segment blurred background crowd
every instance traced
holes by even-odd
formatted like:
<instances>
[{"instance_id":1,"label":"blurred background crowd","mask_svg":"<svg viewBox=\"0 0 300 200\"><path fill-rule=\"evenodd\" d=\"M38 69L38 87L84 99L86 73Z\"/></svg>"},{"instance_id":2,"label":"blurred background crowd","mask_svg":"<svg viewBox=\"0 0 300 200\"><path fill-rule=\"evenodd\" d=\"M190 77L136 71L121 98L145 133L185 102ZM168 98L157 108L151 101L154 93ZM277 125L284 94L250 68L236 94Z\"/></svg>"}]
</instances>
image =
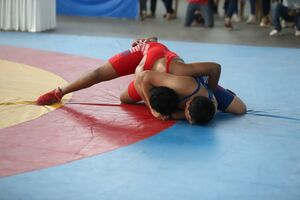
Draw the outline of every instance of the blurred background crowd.
<instances>
[{"instance_id":1,"label":"blurred background crowd","mask_svg":"<svg viewBox=\"0 0 300 200\"><path fill-rule=\"evenodd\" d=\"M268 27L272 28L269 33L270 36L275 36L280 35L282 28L289 27L293 28L295 31L295 36L300 36L300 0L227 0L223 1L215 0L187 0L187 5L184 22L184 26L188 27L195 26L202 26L208 28L213 28L215 25L214 21L216 16L220 16L224 18L224 28L229 31L234 29L234 22L239 22L244 21L248 24L253 24L258 23L260 27ZM157 0L140 0L140 19L143 20L156 17L156 12ZM177 14L178 0L161 0L165 8L165 14L162 16L167 20L176 20ZM249 10L245 10L246 3Z\"/></svg>"}]
</instances>

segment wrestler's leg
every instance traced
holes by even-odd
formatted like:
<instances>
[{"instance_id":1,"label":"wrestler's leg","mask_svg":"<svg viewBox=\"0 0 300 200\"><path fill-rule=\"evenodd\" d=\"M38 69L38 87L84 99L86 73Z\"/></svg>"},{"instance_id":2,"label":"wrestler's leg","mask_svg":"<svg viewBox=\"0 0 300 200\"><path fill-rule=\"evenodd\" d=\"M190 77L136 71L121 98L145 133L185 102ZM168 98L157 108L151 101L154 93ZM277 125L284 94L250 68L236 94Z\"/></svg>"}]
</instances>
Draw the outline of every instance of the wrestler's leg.
<instances>
[{"instance_id":1,"label":"wrestler's leg","mask_svg":"<svg viewBox=\"0 0 300 200\"><path fill-rule=\"evenodd\" d=\"M246 113L247 109L245 104L238 96L234 96L233 100L232 101L229 105L225 110L225 112L229 112L230 113L239 115L244 114Z\"/></svg>"},{"instance_id":2,"label":"wrestler's leg","mask_svg":"<svg viewBox=\"0 0 300 200\"><path fill-rule=\"evenodd\" d=\"M132 81L129 85L127 89L121 93L120 98L121 103L128 104L133 104L138 102L142 100L142 99L136 89L135 84L134 86L134 81Z\"/></svg>"},{"instance_id":3,"label":"wrestler's leg","mask_svg":"<svg viewBox=\"0 0 300 200\"><path fill-rule=\"evenodd\" d=\"M139 52L132 52L129 50L127 50L110 58L109 61L104 64L98 68L78 79L72 83L65 87L61 88L63 95L72 92L89 87L93 85L104 81L111 80L118 77L123 76L134 73L136 68L139 64L140 63L142 58L143 58L141 53Z\"/></svg>"},{"instance_id":4,"label":"wrestler's leg","mask_svg":"<svg viewBox=\"0 0 300 200\"><path fill-rule=\"evenodd\" d=\"M133 100L128 93L128 90L126 90L122 92L120 96L120 100L122 104L134 104L140 101Z\"/></svg>"},{"instance_id":5,"label":"wrestler's leg","mask_svg":"<svg viewBox=\"0 0 300 200\"><path fill-rule=\"evenodd\" d=\"M89 87L93 85L104 81L111 80L120 76L118 74L116 71L113 67L109 62L106 62L106 63L94 70L84 75L73 82L63 87L61 87L61 90L63 95Z\"/></svg>"},{"instance_id":6,"label":"wrestler's leg","mask_svg":"<svg viewBox=\"0 0 300 200\"><path fill-rule=\"evenodd\" d=\"M214 94L218 102L218 109L224 112L226 112L234 114L242 114L246 113L246 106L244 102L233 92L218 85L218 86Z\"/></svg>"},{"instance_id":7,"label":"wrestler's leg","mask_svg":"<svg viewBox=\"0 0 300 200\"><path fill-rule=\"evenodd\" d=\"M132 50L127 50L110 58L109 61L104 64L98 68L78 79L72 83L65 87L61 88L63 95L75 91L89 87L93 85L104 81L111 80L118 77L123 76L134 73L136 68L139 64L141 61L143 57L141 52L138 51L134 52L130 51Z\"/></svg>"},{"instance_id":8,"label":"wrestler's leg","mask_svg":"<svg viewBox=\"0 0 300 200\"><path fill-rule=\"evenodd\" d=\"M40 96L37 100L36 103L39 105L50 105L61 101L62 97L67 94L76 91L89 87L100 82L113 79L119 77L119 75L113 67L109 62L107 62L98 68L84 75L73 82L65 86L61 87L60 87Z\"/></svg>"},{"instance_id":9,"label":"wrestler's leg","mask_svg":"<svg viewBox=\"0 0 300 200\"><path fill-rule=\"evenodd\" d=\"M54 103L60 102L62 98L65 94L86 88L103 81L111 80L118 77L123 76L134 73L136 68L142 59L142 55L140 51L134 52L129 51L131 50L127 50L110 58L109 61L104 64L96 69L84 75L80 78L71 83L66 86L60 88L60 87L45 94L39 97L36 102L39 105L50 105Z\"/></svg>"}]
</instances>

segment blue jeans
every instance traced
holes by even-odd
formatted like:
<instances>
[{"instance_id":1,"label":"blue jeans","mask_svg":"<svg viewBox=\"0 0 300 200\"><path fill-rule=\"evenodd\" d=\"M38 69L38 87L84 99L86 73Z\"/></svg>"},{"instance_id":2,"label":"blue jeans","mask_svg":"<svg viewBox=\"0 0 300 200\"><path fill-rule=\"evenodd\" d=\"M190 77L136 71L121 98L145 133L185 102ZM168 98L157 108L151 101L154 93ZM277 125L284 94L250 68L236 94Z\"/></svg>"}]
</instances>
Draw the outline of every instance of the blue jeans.
<instances>
[{"instance_id":1,"label":"blue jeans","mask_svg":"<svg viewBox=\"0 0 300 200\"><path fill-rule=\"evenodd\" d=\"M200 10L202 15L204 19L204 26L207 27L212 27L214 26L214 22L213 9L212 5L210 2L207 4L193 4L189 3L187 7L187 9L185 21L184 25L187 26L191 26L192 23L195 19L195 12L196 10Z\"/></svg>"},{"instance_id":2,"label":"blue jeans","mask_svg":"<svg viewBox=\"0 0 300 200\"><path fill-rule=\"evenodd\" d=\"M276 3L272 3L271 9L272 19L272 23L274 27L277 31L281 31L282 28L280 22L280 18L281 18L285 20L290 22L294 22L297 28L297 30L300 30L300 16L299 14L295 14L294 16L289 15L289 12L293 10L287 7L281 4L282 3L274 2Z\"/></svg>"},{"instance_id":3,"label":"blue jeans","mask_svg":"<svg viewBox=\"0 0 300 200\"><path fill-rule=\"evenodd\" d=\"M140 7L142 11L147 11L147 0L142 0L138 1L140 2ZM150 9L152 14L155 14L156 8L156 2L158 1L154 0L151 0L151 2Z\"/></svg>"},{"instance_id":4,"label":"blue jeans","mask_svg":"<svg viewBox=\"0 0 300 200\"><path fill-rule=\"evenodd\" d=\"M225 16L229 18L231 18L234 13L238 11L238 1L236 0L227 0L229 1L225 1L224 7L225 11Z\"/></svg>"},{"instance_id":5,"label":"blue jeans","mask_svg":"<svg viewBox=\"0 0 300 200\"><path fill-rule=\"evenodd\" d=\"M167 13L174 13L174 11L172 7L173 0L162 0L165 6Z\"/></svg>"},{"instance_id":6,"label":"blue jeans","mask_svg":"<svg viewBox=\"0 0 300 200\"><path fill-rule=\"evenodd\" d=\"M256 0L250 0L250 12L252 15L256 15L255 14Z\"/></svg>"},{"instance_id":7,"label":"blue jeans","mask_svg":"<svg viewBox=\"0 0 300 200\"><path fill-rule=\"evenodd\" d=\"M146 6L147 0L140 0L139 3L140 3L140 7L141 11L146 11L147 9L147 4Z\"/></svg>"}]
</instances>

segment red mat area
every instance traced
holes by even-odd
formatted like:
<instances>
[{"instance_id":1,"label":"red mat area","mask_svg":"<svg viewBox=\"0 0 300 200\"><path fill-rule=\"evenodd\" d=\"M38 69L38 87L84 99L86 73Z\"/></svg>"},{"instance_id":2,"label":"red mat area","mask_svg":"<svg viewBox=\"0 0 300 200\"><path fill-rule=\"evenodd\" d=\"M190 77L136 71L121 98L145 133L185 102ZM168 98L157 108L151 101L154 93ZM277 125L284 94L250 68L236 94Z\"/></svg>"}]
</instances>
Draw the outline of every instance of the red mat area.
<instances>
[{"instance_id":1,"label":"red mat area","mask_svg":"<svg viewBox=\"0 0 300 200\"><path fill-rule=\"evenodd\" d=\"M143 105L119 105L119 94L125 89L133 76L127 76L96 85L88 89L74 93L71 102L81 102L94 104L96 105L66 105L62 108L49 113L37 119L30 121L11 127L0 130L0 176L8 176L23 172L30 171L53 166L90 156L106 152L128 145L154 135L176 123L173 121L163 122L153 118L149 110ZM70 82L84 73L99 66L103 61L95 59L64 54L30 49L5 46L1 46L0 51L0 59L21 63L44 69L56 74Z\"/></svg>"}]
</instances>

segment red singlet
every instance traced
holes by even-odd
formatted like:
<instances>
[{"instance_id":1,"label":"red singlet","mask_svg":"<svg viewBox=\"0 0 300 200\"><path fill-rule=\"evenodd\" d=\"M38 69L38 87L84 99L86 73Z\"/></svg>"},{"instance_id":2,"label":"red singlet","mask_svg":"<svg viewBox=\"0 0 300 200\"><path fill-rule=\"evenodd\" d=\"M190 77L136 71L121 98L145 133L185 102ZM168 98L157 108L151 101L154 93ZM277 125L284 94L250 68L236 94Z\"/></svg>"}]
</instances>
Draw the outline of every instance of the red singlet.
<instances>
[{"instance_id":1,"label":"red singlet","mask_svg":"<svg viewBox=\"0 0 300 200\"><path fill-rule=\"evenodd\" d=\"M144 56L147 56L145 62L144 66L144 70L151 70L155 62L160 58L166 57L166 72L169 73L170 63L174 58L178 58L177 54L171 51L164 45L160 43L154 42L150 42L146 43L141 43L130 49L121 53L116 55L109 59L109 61L117 72L119 76L122 76L134 73L136 68L142 60ZM134 81L132 81L128 87L128 93L131 98L136 101L140 101L141 99L140 95L139 95L134 86Z\"/></svg>"}]
</instances>

